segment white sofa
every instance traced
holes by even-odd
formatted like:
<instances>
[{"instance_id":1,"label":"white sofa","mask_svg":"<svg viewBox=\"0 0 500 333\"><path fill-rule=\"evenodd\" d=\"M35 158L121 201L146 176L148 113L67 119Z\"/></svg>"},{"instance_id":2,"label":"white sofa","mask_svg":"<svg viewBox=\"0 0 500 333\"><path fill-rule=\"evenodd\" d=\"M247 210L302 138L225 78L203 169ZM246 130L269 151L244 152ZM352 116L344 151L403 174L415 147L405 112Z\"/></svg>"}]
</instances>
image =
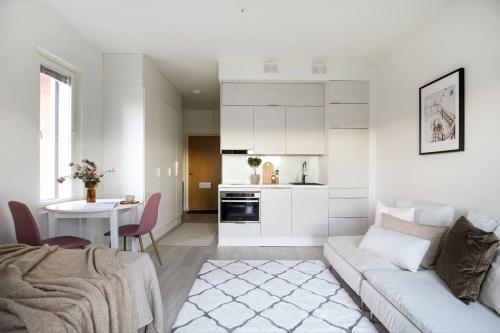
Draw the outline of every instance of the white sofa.
<instances>
[{"instance_id":1,"label":"white sofa","mask_svg":"<svg viewBox=\"0 0 500 333\"><path fill-rule=\"evenodd\" d=\"M343 280L357 293L370 310L390 332L429 332L470 333L487 332L496 333L500 332L500 317L496 312L479 302L466 305L454 296L444 282L439 278L434 270L420 270L416 273L404 270L393 264L372 254L358 249L362 236L335 236L329 238L324 245L324 255ZM422 205L416 216L416 223L418 216L429 218L429 212L422 213ZM449 219L448 226L462 212L455 212ZM416 203L399 201L399 206Z\"/></svg>"}]
</instances>

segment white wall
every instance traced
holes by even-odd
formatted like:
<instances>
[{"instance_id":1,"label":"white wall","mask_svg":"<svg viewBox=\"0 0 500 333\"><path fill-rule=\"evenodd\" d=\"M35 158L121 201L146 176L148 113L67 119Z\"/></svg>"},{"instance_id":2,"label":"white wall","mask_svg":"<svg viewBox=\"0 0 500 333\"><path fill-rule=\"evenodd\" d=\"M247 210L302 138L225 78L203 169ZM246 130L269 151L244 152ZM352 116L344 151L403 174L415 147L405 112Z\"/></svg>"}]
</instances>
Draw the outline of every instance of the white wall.
<instances>
[{"instance_id":1,"label":"white wall","mask_svg":"<svg viewBox=\"0 0 500 333\"><path fill-rule=\"evenodd\" d=\"M220 135L220 110L187 109L184 109L183 111L184 123L183 121L184 131L185 135Z\"/></svg>"},{"instance_id":2,"label":"white wall","mask_svg":"<svg viewBox=\"0 0 500 333\"><path fill-rule=\"evenodd\" d=\"M69 27L50 11L36 1L0 1L0 73L2 73L0 80L0 170L2 177L0 184L0 243L13 242L15 238L12 221L7 204L8 200L19 200L27 203L36 217L39 206L39 139L38 135L39 119L39 48L43 48L77 68L79 72L79 93L78 110L81 114L81 132L76 134L82 136L82 156L100 162L101 158L102 76L102 60L101 53ZM42 224L41 228L42 236L46 236L46 227Z\"/></svg>"},{"instance_id":3,"label":"white wall","mask_svg":"<svg viewBox=\"0 0 500 333\"><path fill-rule=\"evenodd\" d=\"M485 1L455 1L439 15L436 21L423 27L413 36L409 36L380 62L377 75L377 93L378 105L376 121L376 144L377 150L376 167L377 199L389 202L398 196L411 197L452 204L457 207L473 209L500 216L499 194L500 190L500 37L500 2L496 0ZM465 152L418 156L418 91L419 87L459 67L465 67Z\"/></svg>"}]
</instances>

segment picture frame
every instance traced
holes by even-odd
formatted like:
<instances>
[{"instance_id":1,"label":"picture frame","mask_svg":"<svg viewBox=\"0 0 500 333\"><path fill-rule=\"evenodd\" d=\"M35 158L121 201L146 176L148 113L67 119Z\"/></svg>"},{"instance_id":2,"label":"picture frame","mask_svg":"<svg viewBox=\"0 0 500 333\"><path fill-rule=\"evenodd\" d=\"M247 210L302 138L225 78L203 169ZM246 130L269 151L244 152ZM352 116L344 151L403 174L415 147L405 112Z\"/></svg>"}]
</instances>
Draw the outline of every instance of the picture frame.
<instances>
[{"instance_id":1,"label":"picture frame","mask_svg":"<svg viewBox=\"0 0 500 333\"><path fill-rule=\"evenodd\" d=\"M459 68L419 88L419 155L464 151L464 122L465 118L464 101L464 68Z\"/></svg>"}]
</instances>

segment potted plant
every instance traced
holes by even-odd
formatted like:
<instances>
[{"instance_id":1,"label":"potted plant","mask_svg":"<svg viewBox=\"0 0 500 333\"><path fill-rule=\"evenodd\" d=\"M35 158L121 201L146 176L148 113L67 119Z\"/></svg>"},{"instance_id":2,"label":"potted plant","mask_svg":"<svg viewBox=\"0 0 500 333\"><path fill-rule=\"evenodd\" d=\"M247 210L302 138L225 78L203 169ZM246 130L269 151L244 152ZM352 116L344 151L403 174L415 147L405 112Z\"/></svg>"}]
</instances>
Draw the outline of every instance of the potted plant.
<instances>
[{"instance_id":1,"label":"potted plant","mask_svg":"<svg viewBox=\"0 0 500 333\"><path fill-rule=\"evenodd\" d=\"M247 161L248 165L253 168L254 172L254 174L251 174L250 177L251 184L259 184L260 182L260 175L257 174L257 169L260 165L262 161L259 157L249 157Z\"/></svg>"},{"instance_id":2,"label":"potted plant","mask_svg":"<svg viewBox=\"0 0 500 333\"><path fill-rule=\"evenodd\" d=\"M113 173L116 171L115 168L110 169L100 173L97 170L97 164L87 159L83 159L81 163L71 163L68 165L76 170L72 175L62 176L57 178L58 183L62 183L69 178L78 179L82 180L87 191L86 201L89 203L93 203L96 202L96 188L102 177L109 173Z\"/></svg>"}]
</instances>

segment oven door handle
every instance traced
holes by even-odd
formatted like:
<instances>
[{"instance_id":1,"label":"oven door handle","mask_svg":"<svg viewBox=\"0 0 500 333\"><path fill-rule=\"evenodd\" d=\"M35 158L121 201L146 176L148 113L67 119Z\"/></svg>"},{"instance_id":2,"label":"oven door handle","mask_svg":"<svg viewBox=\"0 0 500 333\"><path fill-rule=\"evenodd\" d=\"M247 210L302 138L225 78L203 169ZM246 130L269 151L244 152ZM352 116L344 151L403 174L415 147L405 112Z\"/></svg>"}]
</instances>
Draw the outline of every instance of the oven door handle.
<instances>
[{"instance_id":1,"label":"oven door handle","mask_svg":"<svg viewBox=\"0 0 500 333\"><path fill-rule=\"evenodd\" d=\"M259 202L259 200L221 200L221 202L229 202L242 203Z\"/></svg>"}]
</instances>

